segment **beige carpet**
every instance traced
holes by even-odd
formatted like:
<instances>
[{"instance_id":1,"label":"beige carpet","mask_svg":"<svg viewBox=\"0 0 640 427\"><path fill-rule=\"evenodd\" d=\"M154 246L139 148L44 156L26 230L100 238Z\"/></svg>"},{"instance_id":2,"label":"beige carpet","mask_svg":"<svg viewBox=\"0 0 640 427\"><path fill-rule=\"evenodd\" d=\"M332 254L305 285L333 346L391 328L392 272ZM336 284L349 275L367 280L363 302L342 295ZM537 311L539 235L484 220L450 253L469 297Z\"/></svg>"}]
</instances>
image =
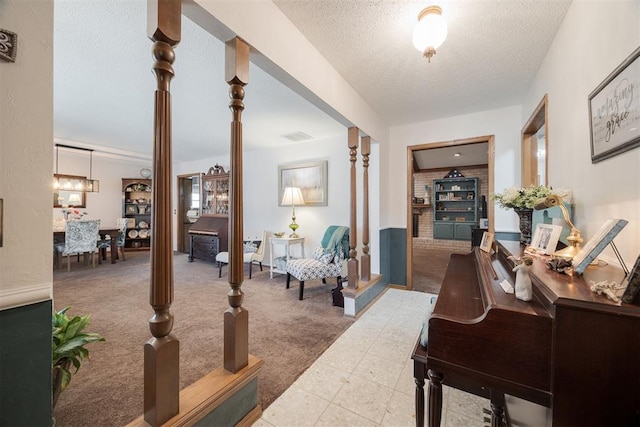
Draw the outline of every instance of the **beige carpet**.
<instances>
[{"instance_id":1,"label":"beige carpet","mask_svg":"<svg viewBox=\"0 0 640 427\"><path fill-rule=\"evenodd\" d=\"M88 331L101 333L108 341L90 344L91 360L85 363L61 396L55 409L56 426L117 426L126 424L143 413L143 345L151 336L147 323L153 312L149 304L149 252L128 252L126 261L114 265L106 263L93 268L72 263L71 272L54 271L54 307L58 310L68 305L73 306L69 314L92 314ZM291 289L285 289L285 278L282 274L270 279L266 268L249 279L247 267L242 288L245 293L243 307L249 311L249 352L264 360L265 364L259 376L259 401L264 409L290 386L354 320L343 317L342 308L331 306L331 282L323 286L320 280L305 282L305 300L298 301L298 283L293 281ZM229 289L224 268L222 280L217 278L218 270L214 265L200 261L189 263L185 254L176 254L174 258L174 302L171 309L175 319L172 333L180 340L180 387L184 388L215 368L222 366L223 313L228 307L226 295Z\"/></svg>"}]
</instances>

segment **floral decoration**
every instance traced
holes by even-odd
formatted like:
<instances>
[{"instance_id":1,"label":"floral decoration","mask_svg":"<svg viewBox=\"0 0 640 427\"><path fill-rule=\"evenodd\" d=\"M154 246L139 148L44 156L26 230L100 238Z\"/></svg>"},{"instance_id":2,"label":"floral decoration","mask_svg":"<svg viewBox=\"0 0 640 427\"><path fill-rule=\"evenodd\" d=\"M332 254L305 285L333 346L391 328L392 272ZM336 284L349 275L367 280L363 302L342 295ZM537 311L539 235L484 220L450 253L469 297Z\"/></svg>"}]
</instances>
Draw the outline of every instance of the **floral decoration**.
<instances>
[{"instance_id":1,"label":"floral decoration","mask_svg":"<svg viewBox=\"0 0 640 427\"><path fill-rule=\"evenodd\" d=\"M62 208L62 213L65 219L67 220L72 219L81 219L83 216L89 214L85 211L81 211L77 209L69 208Z\"/></svg>"},{"instance_id":2,"label":"floral decoration","mask_svg":"<svg viewBox=\"0 0 640 427\"><path fill-rule=\"evenodd\" d=\"M501 193L497 193L493 195L493 199L498 206L504 209L520 209L524 208L533 209L535 204L538 199L544 198L549 195L553 194L553 190L549 187L539 185L520 188L516 187L511 187L507 188Z\"/></svg>"}]
</instances>

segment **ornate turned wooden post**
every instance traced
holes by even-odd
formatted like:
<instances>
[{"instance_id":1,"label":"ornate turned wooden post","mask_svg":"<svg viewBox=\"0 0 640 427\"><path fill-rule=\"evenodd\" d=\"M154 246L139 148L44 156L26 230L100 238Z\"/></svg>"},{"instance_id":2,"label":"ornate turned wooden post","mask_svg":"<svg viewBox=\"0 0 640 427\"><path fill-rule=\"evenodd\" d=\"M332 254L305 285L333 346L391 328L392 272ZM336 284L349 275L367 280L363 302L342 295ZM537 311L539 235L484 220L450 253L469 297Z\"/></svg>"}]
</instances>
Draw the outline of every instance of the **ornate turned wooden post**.
<instances>
[{"instance_id":1,"label":"ornate turned wooden post","mask_svg":"<svg viewBox=\"0 0 640 427\"><path fill-rule=\"evenodd\" d=\"M243 280L243 189L242 182L243 170L242 147L243 140L241 115L244 108L243 100L245 95L244 86L248 84L249 70L249 46L243 41L236 37L226 43L225 54L225 80L230 86L229 92L231 100L229 106L232 112L231 135L230 200L229 237L229 255L228 276L231 289L228 294L229 307L224 314L224 368L234 374L248 365L248 311L242 308L243 294L241 287Z\"/></svg>"},{"instance_id":2,"label":"ornate turned wooden post","mask_svg":"<svg viewBox=\"0 0 640 427\"><path fill-rule=\"evenodd\" d=\"M173 322L173 316L170 312L170 307L173 300L173 268L171 194L172 160L171 149L171 105L170 82L174 74L172 66L175 56L173 47L179 43L181 31L181 0L150 0L148 4L148 37L154 41L152 52L155 60L153 67L157 82L155 99L153 165L152 221L154 228L151 244L151 269L150 302L155 314L148 320L152 337L144 346L144 421L153 426L161 425L179 412L179 341L171 333Z\"/></svg>"},{"instance_id":3,"label":"ornate turned wooden post","mask_svg":"<svg viewBox=\"0 0 640 427\"><path fill-rule=\"evenodd\" d=\"M351 164L350 171L350 198L351 202L350 219L349 259L347 264L348 268L348 285L354 290L358 288L358 279L359 269L357 257L357 212L356 171L357 151L359 139L359 129L355 127L348 128L348 146L350 150L350 160Z\"/></svg>"},{"instance_id":4,"label":"ornate turned wooden post","mask_svg":"<svg viewBox=\"0 0 640 427\"><path fill-rule=\"evenodd\" d=\"M363 136L361 139L361 152L363 159L363 239L363 253L361 257L361 277L363 281L369 281L371 268L369 249L369 240L370 236L369 223L369 180L368 173L370 150L370 136Z\"/></svg>"}]
</instances>

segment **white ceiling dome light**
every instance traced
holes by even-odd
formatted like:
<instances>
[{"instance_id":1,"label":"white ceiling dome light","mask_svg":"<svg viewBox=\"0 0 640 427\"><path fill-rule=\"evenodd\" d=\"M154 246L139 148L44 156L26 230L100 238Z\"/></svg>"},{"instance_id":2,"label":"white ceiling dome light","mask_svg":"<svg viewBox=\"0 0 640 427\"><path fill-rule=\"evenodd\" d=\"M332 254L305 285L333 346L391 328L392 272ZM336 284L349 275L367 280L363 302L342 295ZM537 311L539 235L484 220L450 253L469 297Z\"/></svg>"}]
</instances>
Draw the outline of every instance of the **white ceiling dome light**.
<instances>
[{"instance_id":1,"label":"white ceiling dome light","mask_svg":"<svg viewBox=\"0 0 640 427\"><path fill-rule=\"evenodd\" d=\"M423 53L423 56L427 58L429 62L432 56L436 54L436 49L440 47L446 38L447 34L447 25L446 21L442 15L442 9L438 6L429 6L422 10L418 16L418 22L414 28L413 35L413 43L416 49Z\"/></svg>"}]
</instances>

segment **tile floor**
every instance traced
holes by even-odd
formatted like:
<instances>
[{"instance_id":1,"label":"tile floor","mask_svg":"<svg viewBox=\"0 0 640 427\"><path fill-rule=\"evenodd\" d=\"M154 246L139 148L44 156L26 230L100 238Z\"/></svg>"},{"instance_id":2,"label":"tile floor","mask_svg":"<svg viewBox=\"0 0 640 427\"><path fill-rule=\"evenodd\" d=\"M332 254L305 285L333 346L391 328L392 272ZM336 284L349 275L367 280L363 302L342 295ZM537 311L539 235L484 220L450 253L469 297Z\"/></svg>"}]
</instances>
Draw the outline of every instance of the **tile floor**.
<instances>
[{"instance_id":1,"label":"tile floor","mask_svg":"<svg viewBox=\"0 0 640 427\"><path fill-rule=\"evenodd\" d=\"M413 364L410 357L418 336L428 300L432 295L425 293L390 289L371 307L339 338L284 393L265 410L262 418L253 425L259 427L344 426L415 426ZM484 426L482 408L489 407L489 401L445 386L443 396L443 427L464 427Z\"/></svg>"}]
</instances>

